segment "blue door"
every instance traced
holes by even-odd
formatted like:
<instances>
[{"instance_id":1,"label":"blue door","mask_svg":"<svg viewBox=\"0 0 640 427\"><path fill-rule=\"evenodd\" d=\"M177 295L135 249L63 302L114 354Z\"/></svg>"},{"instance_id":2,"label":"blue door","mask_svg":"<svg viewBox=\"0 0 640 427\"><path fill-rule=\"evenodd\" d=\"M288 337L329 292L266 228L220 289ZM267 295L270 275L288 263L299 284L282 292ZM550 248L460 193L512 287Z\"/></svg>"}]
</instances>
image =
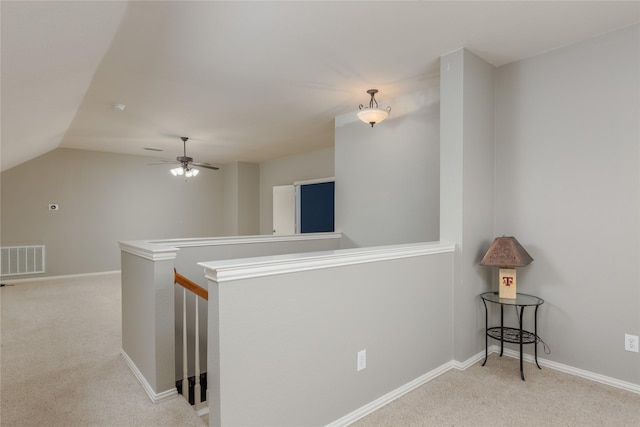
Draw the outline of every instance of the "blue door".
<instances>
[{"instance_id":1,"label":"blue door","mask_svg":"<svg viewBox=\"0 0 640 427\"><path fill-rule=\"evenodd\" d=\"M300 229L301 233L330 232L334 232L334 182L326 182L322 183L310 184L300 186L300 210L301 222Z\"/></svg>"}]
</instances>

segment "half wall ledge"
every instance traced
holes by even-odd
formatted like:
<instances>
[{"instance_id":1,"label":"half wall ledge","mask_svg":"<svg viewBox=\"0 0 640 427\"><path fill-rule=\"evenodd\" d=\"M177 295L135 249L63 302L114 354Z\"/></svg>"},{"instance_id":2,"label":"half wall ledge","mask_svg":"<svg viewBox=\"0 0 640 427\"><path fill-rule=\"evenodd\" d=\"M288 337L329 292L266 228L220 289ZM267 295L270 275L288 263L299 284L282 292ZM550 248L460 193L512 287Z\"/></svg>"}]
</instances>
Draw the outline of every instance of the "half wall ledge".
<instances>
[{"instance_id":1,"label":"half wall ledge","mask_svg":"<svg viewBox=\"0 0 640 427\"><path fill-rule=\"evenodd\" d=\"M445 242L424 242L407 244L345 249L326 251L268 256L227 260L204 262L197 263L204 268L207 279L219 283L251 278L326 268L351 265L427 255L452 252L455 250L455 243Z\"/></svg>"}]
</instances>

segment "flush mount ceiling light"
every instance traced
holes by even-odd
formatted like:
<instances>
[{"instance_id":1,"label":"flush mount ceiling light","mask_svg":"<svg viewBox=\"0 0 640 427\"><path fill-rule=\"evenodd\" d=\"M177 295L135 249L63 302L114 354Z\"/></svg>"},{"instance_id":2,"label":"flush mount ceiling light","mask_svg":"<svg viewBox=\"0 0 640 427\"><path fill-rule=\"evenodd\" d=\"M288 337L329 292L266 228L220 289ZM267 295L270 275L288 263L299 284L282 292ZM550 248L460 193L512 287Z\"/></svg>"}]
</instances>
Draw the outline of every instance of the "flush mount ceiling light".
<instances>
[{"instance_id":1,"label":"flush mount ceiling light","mask_svg":"<svg viewBox=\"0 0 640 427\"><path fill-rule=\"evenodd\" d=\"M360 110L357 114L358 118L362 121L371 125L371 127L387 118L391 110L391 106L386 108L387 109L379 108L378 102L375 99L375 95L379 91L376 89L371 89L366 92L371 96L368 108L360 104L359 107Z\"/></svg>"}]
</instances>

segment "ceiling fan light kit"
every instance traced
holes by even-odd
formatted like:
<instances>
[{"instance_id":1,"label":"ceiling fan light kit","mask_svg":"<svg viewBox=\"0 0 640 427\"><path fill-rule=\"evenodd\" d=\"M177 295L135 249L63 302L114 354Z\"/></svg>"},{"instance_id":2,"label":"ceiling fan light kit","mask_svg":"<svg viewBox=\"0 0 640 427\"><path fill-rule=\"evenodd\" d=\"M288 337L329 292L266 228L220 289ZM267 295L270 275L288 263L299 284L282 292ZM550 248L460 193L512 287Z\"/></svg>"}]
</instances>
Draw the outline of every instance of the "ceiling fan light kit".
<instances>
[{"instance_id":1,"label":"ceiling fan light kit","mask_svg":"<svg viewBox=\"0 0 640 427\"><path fill-rule=\"evenodd\" d=\"M377 101L375 99L375 95L379 91L376 89L369 89L367 92L371 97L368 108L361 104L359 106L359 111L356 116L362 121L371 125L371 127L387 118L391 110L390 106L386 108L380 108Z\"/></svg>"},{"instance_id":2,"label":"ceiling fan light kit","mask_svg":"<svg viewBox=\"0 0 640 427\"><path fill-rule=\"evenodd\" d=\"M198 169L190 168L186 169L181 166L170 170L171 173L175 176L183 176L183 175L187 178L194 177L198 175L199 174L199 170Z\"/></svg>"},{"instance_id":3,"label":"ceiling fan light kit","mask_svg":"<svg viewBox=\"0 0 640 427\"><path fill-rule=\"evenodd\" d=\"M199 170L194 168L186 169L181 166L180 167L174 168L169 171L175 176L183 176L183 174L186 178L193 177L197 176L199 174Z\"/></svg>"}]
</instances>

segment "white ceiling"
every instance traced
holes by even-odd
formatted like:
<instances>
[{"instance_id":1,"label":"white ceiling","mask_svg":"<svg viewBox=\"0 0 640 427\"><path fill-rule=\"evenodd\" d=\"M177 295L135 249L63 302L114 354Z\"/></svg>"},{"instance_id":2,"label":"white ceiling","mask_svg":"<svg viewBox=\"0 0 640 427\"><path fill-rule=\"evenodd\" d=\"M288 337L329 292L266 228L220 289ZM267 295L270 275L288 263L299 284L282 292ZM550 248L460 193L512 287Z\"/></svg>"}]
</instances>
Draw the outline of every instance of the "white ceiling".
<instances>
[{"instance_id":1,"label":"white ceiling","mask_svg":"<svg viewBox=\"0 0 640 427\"><path fill-rule=\"evenodd\" d=\"M235 161L256 162L333 145L334 116L356 111L359 103L368 103L367 89L379 88L378 101L421 90L438 84L439 56L463 46L498 66L640 22L640 1L521 1L499 2L304 1L294 2L142 1L134 2L112 1L1 1L1 169L5 170L58 147L155 156L170 159L182 154L180 136L188 136L187 151L196 161L220 164ZM127 105L121 113L111 108L116 102ZM144 151L145 147L164 149L162 153Z\"/></svg>"}]
</instances>

